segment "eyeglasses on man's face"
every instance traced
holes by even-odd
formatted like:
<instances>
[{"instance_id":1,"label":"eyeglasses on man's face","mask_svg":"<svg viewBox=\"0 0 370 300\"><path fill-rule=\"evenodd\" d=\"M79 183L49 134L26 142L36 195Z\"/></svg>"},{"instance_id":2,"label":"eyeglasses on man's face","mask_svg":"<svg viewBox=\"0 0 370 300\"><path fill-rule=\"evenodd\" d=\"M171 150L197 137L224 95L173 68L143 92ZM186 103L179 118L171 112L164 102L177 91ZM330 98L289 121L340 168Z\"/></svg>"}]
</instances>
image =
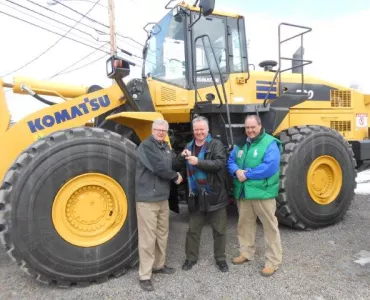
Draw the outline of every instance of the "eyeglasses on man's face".
<instances>
[{"instance_id":1,"label":"eyeglasses on man's face","mask_svg":"<svg viewBox=\"0 0 370 300\"><path fill-rule=\"evenodd\" d=\"M169 131L167 130L166 130L154 128L153 130L160 133L166 133Z\"/></svg>"}]
</instances>

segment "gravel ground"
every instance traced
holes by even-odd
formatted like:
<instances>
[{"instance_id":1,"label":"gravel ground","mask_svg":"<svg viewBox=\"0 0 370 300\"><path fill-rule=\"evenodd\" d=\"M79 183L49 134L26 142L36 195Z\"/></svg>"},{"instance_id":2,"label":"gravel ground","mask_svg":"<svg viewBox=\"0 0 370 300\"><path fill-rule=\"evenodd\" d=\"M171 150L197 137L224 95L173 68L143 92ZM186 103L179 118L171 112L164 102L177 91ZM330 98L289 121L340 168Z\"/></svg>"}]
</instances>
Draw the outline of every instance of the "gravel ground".
<instances>
[{"instance_id":1,"label":"gravel ground","mask_svg":"<svg viewBox=\"0 0 370 300\"><path fill-rule=\"evenodd\" d=\"M198 264L186 273L180 269L184 258L184 239L187 228L187 218L186 207L182 205L180 214L171 214L171 224L167 264L177 268L175 275L153 275L153 281L156 291L148 293L142 292L138 285L137 268L131 269L123 276L105 283L84 288L63 289L42 285L21 272L16 265L11 262L3 251L0 252L0 299L135 299L290 299L309 299L318 300L343 299L370 300L370 195L357 195L357 196L345 218L339 223L328 228L306 232L300 232L281 226L281 233L283 248L283 265L273 277L265 278L260 275L259 271L263 264L264 243L261 224L258 226L256 259L250 263L239 266L230 265L230 271L226 274L219 272L214 263L211 230L207 225L204 229ZM227 254L228 260L238 253L238 244L236 234L237 214L231 207L229 215Z\"/></svg>"}]
</instances>

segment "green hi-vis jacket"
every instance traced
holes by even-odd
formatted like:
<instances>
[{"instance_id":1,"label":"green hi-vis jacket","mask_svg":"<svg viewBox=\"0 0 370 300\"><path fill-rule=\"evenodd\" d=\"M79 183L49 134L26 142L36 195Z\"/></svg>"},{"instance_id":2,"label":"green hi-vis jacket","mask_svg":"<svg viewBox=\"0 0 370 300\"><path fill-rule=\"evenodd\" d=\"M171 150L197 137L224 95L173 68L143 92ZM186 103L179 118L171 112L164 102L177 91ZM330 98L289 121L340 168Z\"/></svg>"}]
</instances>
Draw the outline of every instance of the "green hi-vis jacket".
<instances>
[{"instance_id":1,"label":"green hi-vis jacket","mask_svg":"<svg viewBox=\"0 0 370 300\"><path fill-rule=\"evenodd\" d=\"M280 169L270 177L263 179L247 179L247 180L242 183L236 178L234 178L234 185L233 196L238 201L243 193L243 199L249 200L250 199L259 200L275 198L279 194L280 176ZM263 163L263 159L266 151L270 144L274 141L278 144L281 154L282 150L281 141L264 132L254 140L253 140L251 144L247 143L241 148L236 145L235 153L236 163L240 169L254 168ZM248 172L246 177L248 178Z\"/></svg>"}]
</instances>

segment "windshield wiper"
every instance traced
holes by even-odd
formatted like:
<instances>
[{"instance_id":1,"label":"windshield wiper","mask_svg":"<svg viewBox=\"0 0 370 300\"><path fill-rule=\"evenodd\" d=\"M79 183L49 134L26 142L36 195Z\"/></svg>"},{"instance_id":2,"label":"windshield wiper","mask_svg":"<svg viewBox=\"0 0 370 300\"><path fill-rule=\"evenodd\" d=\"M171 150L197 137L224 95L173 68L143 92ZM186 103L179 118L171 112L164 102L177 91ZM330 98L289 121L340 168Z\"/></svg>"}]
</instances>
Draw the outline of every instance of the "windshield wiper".
<instances>
[{"instance_id":1,"label":"windshield wiper","mask_svg":"<svg viewBox=\"0 0 370 300\"><path fill-rule=\"evenodd\" d=\"M149 41L151 37L156 35L160 33L161 32L161 28L159 24L155 22L148 22L143 28L147 33L147 38L145 42L145 45L143 49L143 63L144 61L142 68L142 76L143 80L145 78L150 74L145 74L145 67L149 45ZM148 25L153 25L151 29L149 30L147 29ZM153 30L156 26L158 28L158 32L154 31Z\"/></svg>"}]
</instances>

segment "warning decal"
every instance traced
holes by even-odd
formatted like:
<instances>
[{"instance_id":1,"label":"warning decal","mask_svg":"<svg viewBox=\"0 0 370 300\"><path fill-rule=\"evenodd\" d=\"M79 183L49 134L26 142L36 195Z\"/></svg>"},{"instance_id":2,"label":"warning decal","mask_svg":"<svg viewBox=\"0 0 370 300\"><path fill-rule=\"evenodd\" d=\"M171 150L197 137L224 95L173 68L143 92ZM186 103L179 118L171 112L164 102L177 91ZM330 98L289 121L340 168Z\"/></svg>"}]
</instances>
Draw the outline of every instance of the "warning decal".
<instances>
[{"instance_id":1,"label":"warning decal","mask_svg":"<svg viewBox=\"0 0 370 300\"><path fill-rule=\"evenodd\" d=\"M365 113L357 113L356 116L356 127L359 128L367 128L368 126L368 115Z\"/></svg>"}]
</instances>

